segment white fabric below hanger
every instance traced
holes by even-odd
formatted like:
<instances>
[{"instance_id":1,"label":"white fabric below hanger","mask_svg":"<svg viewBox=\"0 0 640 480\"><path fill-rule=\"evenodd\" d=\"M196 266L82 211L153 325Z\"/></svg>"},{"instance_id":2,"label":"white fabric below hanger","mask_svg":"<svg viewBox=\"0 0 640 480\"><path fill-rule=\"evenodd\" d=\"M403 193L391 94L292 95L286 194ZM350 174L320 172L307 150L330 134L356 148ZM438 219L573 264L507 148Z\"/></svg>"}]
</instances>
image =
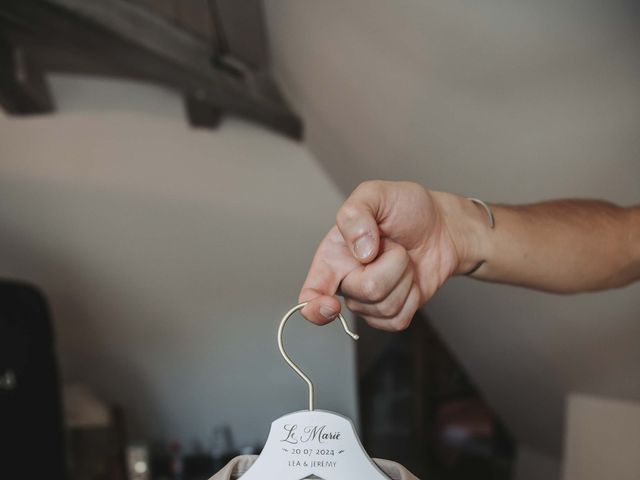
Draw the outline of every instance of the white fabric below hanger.
<instances>
[{"instance_id":1,"label":"white fabric below hanger","mask_svg":"<svg viewBox=\"0 0 640 480\"><path fill-rule=\"evenodd\" d=\"M255 455L241 455L233 459L222 469L208 480L239 480L254 463L258 457ZM373 459L378 468L384 472L391 480L420 480L400 464L391 461L380 459ZM276 479L264 479L267 480L278 480ZM356 480L364 480L362 479L353 479Z\"/></svg>"}]
</instances>

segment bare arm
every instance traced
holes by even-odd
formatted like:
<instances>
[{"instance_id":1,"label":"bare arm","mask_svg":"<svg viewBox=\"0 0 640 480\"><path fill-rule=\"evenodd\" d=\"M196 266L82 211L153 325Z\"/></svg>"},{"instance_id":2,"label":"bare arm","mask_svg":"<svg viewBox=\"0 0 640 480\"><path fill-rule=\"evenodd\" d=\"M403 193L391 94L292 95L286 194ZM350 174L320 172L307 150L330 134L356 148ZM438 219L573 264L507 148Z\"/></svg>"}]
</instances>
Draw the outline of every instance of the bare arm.
<instances>
[{"instance_id":1,"label":"bare arm","mask_svg":"<svg viewBox=\"0 0 640 480\"><path fill-rule=\"evenodd\" d=\"M560 200L520 206L492 205L496 223L495 230L489 227L486 212L465 198L450 193L430 191L413 182L374 182L362 183L339 209L335 225L320 243L299 297L300 301L310 301L302 312L311 321L322 324L332 320L341 308L335 294L339 291L344 296L347 307L364 318L374 327L389 330L406 328L418 308L429 300L449 277L467 272L482 261L472 277L485 281L514 284L557 293L568 293L599 290L624 286L640 278L640 206L624 208L606 202L590 200Z\"/></svg>"},{"instance_id":2,"label":"bare arm","mask_svg":"<svg viewBox=\"0 0 640 480\"><path fill-rule=\"evenodd\" d=\"M624 286L640 278L640 207L623 208L607 202L592 200L557 200L528 205L514 206L492 205L496 221L496 229L478 228L465 239L460 237L460 242L469 242L466 266L482 259L485 263L473 274L474 278L494 282L509 283L559 293L570 293L599 290ZM477 212L471 213L468 205L460 205L460 216L451 219L451 228L455 231L459 222L478 222L466 219L466 215L485 215L474 205ZM442 199L455 209L456 202L454 198ZM435 194L445 197L449 194Z\"/></svg>"}]
</instances>

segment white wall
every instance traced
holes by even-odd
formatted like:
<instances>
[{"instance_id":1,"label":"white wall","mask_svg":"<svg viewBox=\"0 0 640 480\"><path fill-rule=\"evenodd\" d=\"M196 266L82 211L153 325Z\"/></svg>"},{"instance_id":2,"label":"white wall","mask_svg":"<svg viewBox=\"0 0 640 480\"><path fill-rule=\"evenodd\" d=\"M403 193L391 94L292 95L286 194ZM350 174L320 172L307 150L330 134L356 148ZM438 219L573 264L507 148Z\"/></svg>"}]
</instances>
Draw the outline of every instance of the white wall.
<instances>
[{"instance_id":1,"label":"white wall","mask_svg":"<svg viewBox=\"0 0 640 480\"><path fill-rule=\"evenodd\" d=\"M637 480L640 476L640 402L629 402L574 393L568 397L565 443L564 480L600 480L604 478L614 478L618 480Z\"/></svg>"},{"instance_id":2,"label":"white wall","mask_svg":"<svg viewBox=\"0 0 640 480\"><path fill-rule=\"evenodd\" d=\"M125 405L135 436L205 442L212 425L227 421L237 434L239 445L264 440L270 421L287 412L306 408L306 387L283 362L276 350L275 328L282 314L293 304L318 241L333 221L341 196L302 145L240 121L226 121L218 131L189 129L178 95L147 85L56 76L52 83L59 114L21 119L0 117L0 276L32 281L46 292L53 307L64 379L90 383L105 399ZM323 329L292 320L286 334L288 347L317 383L318 407L333 409L355 418L353 346L336 324Z\"/></svg>"},{"instance_id":3,"label":"white wall","mask_svg":"<svg viewBox=\"0 0 640 480\"><path fill-rule=\"evenodd\" d=\"M626 204L640 202L640 12L635 1L547 0L500 1L338 0L303 2L296 0L266 1L275 69L297 109L305 114L309 145L345 194L361 180L372 178L415 180L434 189L447 190L498 202L524 202L556 197L599 197ZM573 390L640 400L640 285L601 294L562 297L459 279L448 284L427 307L428 315L519 441L557 458L561 453L564 399Z\"/></svg>"}]
</instances>

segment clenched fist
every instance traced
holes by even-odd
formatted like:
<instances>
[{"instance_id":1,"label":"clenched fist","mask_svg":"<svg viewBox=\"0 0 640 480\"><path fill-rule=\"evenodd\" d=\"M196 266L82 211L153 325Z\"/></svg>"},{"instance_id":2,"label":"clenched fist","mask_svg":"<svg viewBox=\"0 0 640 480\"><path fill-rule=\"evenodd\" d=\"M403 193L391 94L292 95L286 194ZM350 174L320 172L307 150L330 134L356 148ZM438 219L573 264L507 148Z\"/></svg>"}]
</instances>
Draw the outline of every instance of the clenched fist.
<instances>
[{"instance_id":1,"label":"clenched fist","mask_svg":"<svg viewBox=\"0 0 640 480\"><path fill-rule=\"evenodd\" d=\"M466 199L451 194L430 191L415 183L372 181L361 184L338 210L336 223L320 243L298 299L310 302L301 312L307 319L318 324L328 323L335 318L341 307L336 295L339 291L344 297L346 306L376 328L395 331L406 328L418 308L426 302L447 279L456 273L467 271L479 260L477 248L472 248L475 229L487 228L478 209ZM457 215L465 215L470 221L456 222Z\"/></svg>"}]
</instances>

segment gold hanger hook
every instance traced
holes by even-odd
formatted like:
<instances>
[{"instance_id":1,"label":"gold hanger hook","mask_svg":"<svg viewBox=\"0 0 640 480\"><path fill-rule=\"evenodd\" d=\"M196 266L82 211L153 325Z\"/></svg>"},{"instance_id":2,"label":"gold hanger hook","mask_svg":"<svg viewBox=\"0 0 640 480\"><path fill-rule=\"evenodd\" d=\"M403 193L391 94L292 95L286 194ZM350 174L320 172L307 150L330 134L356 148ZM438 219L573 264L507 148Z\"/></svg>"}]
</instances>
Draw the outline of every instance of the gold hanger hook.
<instances>
[{"instance_id":1,"label":"gold hanger hook","mask_svg":"<svg viewBox=\"0 0 640 480\"><path fill-rule=\"evenodd\" d=\"M283 332L285 324L292 315L306 306L308 302L304 302L297 305L290 309L283 317L279 325L277 336L279 350L282 356L287 363L305 382L308 386L309 398L309 411L313 411L315 400L314 385L308 376L294 363L286 352L283 345ZM339 319L342 324L344 330L349 336L355 340L358 340L359 336L350 330L346 321L342 314L338 314L337 318Z\"/></svg>"}]
</instances>

